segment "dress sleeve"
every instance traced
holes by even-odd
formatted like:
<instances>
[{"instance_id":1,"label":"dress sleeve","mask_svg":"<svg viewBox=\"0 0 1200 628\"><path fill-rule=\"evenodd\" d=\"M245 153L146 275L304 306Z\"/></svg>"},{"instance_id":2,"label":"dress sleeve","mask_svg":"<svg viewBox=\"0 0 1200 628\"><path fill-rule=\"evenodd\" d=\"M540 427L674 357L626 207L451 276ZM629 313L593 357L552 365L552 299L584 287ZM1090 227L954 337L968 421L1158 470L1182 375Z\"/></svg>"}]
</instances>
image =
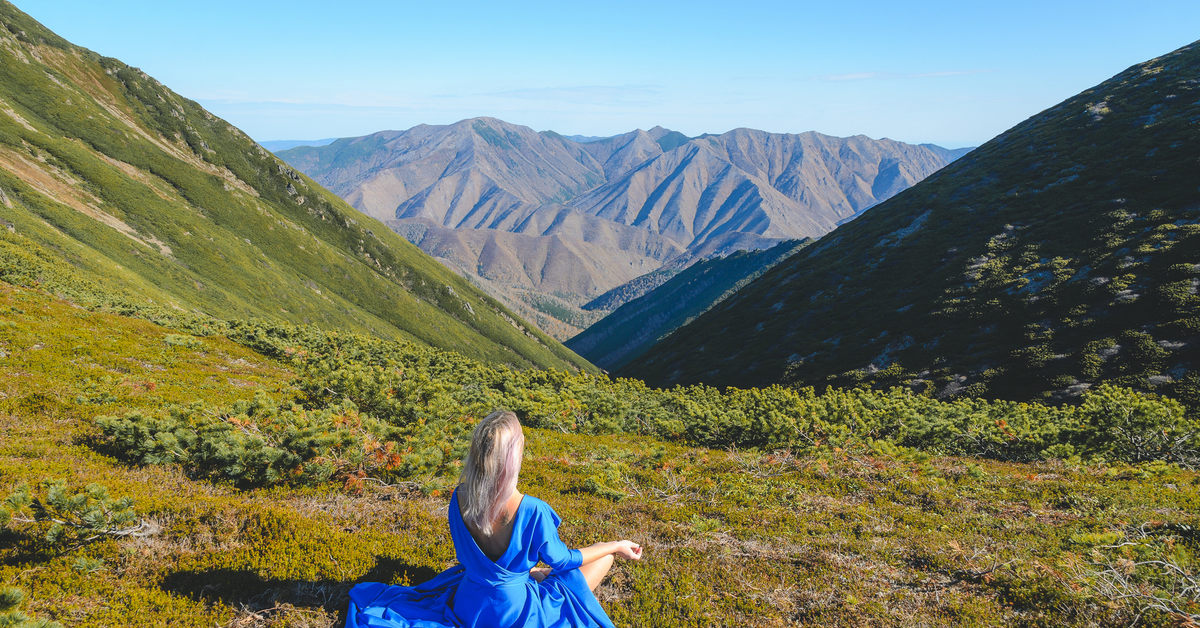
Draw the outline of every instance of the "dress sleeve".
<instances>
[{"instance_id":1,"label":"dress sleeve","mask_svg":"<svg viewBox=\"0 0 1200 628\"><path fill-rule=\"evenodd\" d=\"M578 568L582 565L582 554L578 549L569 549L557 534L557 528L561 522L561 518L547 505L538 512L535 535L537 540L538 554L539 559L551 567L553 571L565 571Z\"/></svg>"}]
</instances>

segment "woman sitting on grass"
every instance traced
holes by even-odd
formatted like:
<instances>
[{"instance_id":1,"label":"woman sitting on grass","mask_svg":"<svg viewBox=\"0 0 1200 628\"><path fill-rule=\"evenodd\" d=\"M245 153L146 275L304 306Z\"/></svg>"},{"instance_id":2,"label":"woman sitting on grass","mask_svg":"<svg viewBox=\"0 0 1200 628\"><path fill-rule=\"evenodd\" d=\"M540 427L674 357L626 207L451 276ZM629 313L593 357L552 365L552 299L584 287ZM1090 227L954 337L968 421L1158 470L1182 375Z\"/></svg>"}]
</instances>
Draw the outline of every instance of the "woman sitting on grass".
<instances>
[{"instance_id":1,"label":"woman sitting on grass","mask_svg":"<svg viewBox=\"0 0 1200 628\"><path fill-rule=\"evenodd\" d=\"M569 549L559 538L556 530L562 519L542 500L521 493L516 489L524 448L524 436L514 413L496 410L476 426L460 480L450 500L447 519L459 564L419 585L408 587L371 583L358 584L350 592L351 601L346 628L379 628L462 626L474 627L507 626L552 627L613 625L592 593L613 564L614 556L638 561L642 547L628 540L597 544L580 549ZM541 561L549 568L535 567Z\"/></svg>"}]
</instances>

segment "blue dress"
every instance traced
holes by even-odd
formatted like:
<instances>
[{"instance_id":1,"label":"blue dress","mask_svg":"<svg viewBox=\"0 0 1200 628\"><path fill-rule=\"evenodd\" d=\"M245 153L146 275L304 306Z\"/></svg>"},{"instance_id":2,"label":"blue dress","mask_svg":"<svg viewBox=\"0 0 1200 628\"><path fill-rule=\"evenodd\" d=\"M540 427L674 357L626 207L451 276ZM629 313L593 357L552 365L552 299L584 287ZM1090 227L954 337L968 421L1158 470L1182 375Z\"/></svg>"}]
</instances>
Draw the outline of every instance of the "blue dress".
<instances>
[{"instance_id":1,"label":"blue dress","mask_svg":"<svg viewBox=\"0 0 1200 628\"><path fill-rule=\"evenodd\" d=\"M464 523L455 490L448 508L449 529L459 563L426 582L410 587L361 582L350 591L350 604L346 628L427 628L466 627L477 628L522 626L548 628L586 626L614 627L599 604L579 569L583 559L580 551L567 548L556 533L561 519L546 502L528 495L523 496L514 517L512 538L506 551L495 562L481 550ZM552 572L539 584L528 573L540 560L552 568Z\"/></svg>"}]
</instances>

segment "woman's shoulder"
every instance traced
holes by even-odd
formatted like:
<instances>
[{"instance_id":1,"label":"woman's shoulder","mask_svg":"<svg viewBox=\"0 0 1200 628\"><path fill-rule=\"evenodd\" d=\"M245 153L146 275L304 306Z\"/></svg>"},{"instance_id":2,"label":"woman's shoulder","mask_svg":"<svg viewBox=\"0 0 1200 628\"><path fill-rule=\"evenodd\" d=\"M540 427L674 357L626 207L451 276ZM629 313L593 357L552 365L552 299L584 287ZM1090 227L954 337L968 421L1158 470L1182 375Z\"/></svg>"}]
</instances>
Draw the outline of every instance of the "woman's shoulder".
<instances>
[{"instance_id":1,"label":"woman's shoulder","mask_svg":"<svg viewBox=\"0 0 1200 628\"><path fill-rule=\"evenodd\" d=\"M555 526L561 519L559 516L549 504L543 500L534 496L525 493L522 500L522 506L528 509L530 513L536 516L550 516L555 522Z\"/></svg>"},{"instance_id":2,"label":"woman's shoulder","mask_svg":"<svg viewBox=\"0 0 1200 628\"><path fill-rule=\"evenodd\" d=\"M533 510L544 510L548 509L552 510L548 503L537 497L526 493L522 498L522 505Z\"/></svg>"}]
</instances>

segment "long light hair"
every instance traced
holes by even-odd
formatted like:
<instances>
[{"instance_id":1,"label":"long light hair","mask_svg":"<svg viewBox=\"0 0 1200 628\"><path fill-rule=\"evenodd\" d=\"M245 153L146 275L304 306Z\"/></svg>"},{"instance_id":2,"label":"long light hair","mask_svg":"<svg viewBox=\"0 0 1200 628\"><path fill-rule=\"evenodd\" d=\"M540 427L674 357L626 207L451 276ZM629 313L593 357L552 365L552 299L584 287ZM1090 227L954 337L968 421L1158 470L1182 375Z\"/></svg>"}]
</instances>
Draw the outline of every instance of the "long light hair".
<instances>
[{"instance_id":1,"label":"long light hair","mask_svg":"<svg viewBox=\"0 0 1200 628\"><path fill-rule=\"evenodd\" d=\"M486 536L491 536L494 523L500 516L516 484L520 470L524 446L524 438L519 421L513 412L498 409L480 421L473 431L470 447L459 481L458 498L463 519L468 525Z\"/></svg>"}]
</instances>

